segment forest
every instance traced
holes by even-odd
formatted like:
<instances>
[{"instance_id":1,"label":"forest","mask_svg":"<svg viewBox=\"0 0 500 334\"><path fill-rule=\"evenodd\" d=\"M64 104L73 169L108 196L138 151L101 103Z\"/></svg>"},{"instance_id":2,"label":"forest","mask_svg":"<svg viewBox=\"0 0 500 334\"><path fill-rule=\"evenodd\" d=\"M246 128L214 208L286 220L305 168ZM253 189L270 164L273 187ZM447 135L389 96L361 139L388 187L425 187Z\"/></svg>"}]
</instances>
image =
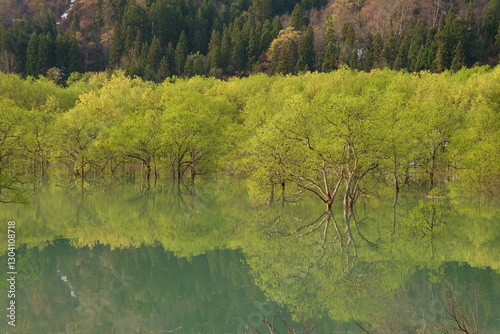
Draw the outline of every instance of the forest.
<instances>
[{"instance_id":1,"label":"forest","mask_svg":"<svg viewBox=\"0 0 500 334\"><path fill-rule=\"evenodd\" d=\"M352 0L279 0L200 0L111 0L71 1L71 5L62 1L17 1L5 0L0 3L0 70L6 73L17 73L24 77L43 75L60 84L64 84L73 72L95 72L123 70L127 76L138 77L159 83L172 76L192 77L198 75L205 75L219 78L240 77L263 72L269 74L293 74L310 71L328 72L344 66L365 71L387 68L396 70L441 72L445 70L457 71L463 67L498 64L500 45L500 0L453 1Z\"/></svg>"},{"instance_id":2,"label":"forest","mask_svg":"<svg viewBox=\"0 0 500 334\"><path fill-rule=\"evenodd\" d=\"M308 73L296 76L259 74L227 80L205 77L173 78L160 84L126 76L123 72L93 74L74 74L69 78L67 87L61 87L45 77L24 79L15 74L0 74L0 198L1 202L22 201L28 191L48 185L64 186L86 191L98 186L131 183L140 186L142 192L168 184L189 184L194 186L204 180L225 179L244 184L253 199L262 203L287 202L308 194L329 207L334 203L342 203L345 208L352 208L358 198L389 194L396 204L400 192L415 191L433 197L443 196L494 199L500 195L500 113L500 67L485 66L438 74L427 71L411 73L386 69L367 72L344 68L328 73Z\"/></svg>"}]
</instances>

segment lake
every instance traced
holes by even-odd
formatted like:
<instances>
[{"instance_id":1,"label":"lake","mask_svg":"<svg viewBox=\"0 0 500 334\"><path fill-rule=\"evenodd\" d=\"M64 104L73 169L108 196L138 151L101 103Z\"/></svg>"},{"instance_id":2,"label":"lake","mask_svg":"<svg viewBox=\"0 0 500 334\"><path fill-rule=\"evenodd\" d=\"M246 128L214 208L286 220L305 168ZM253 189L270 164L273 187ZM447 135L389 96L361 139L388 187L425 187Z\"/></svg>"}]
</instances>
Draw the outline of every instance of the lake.
<instances>
[{"instance_id":1,"label":"lake","mask_svg":"<svg viewBox=\"0 0 500 334\"><path fill-rule=\"evenodd\" d=\"M5 225L11 220L16 220L16 330L22 333L287 333L287 325L300 333L452 333L460 326L483 333L500 333L500 211L494 207L452 199L410 197L402 199L394 210L391 200L370 199L359 203L355 211L344 213L340 207L325 213L322 205L308 200L283 205L266 206L251 200L238 187L212 186L194 189L167 188L141 195L135 188L103 189L82 195L76 192L46 191L34 197L30 205L3 205L0 215ZM3 305L7 305L8 281L0 284ZM11 328L4 319L1 332L10 333ZM7 247L3 248L1 262L7 264ZM7 245L5 233L0 241Z\"/></svg>"}]
</instances>

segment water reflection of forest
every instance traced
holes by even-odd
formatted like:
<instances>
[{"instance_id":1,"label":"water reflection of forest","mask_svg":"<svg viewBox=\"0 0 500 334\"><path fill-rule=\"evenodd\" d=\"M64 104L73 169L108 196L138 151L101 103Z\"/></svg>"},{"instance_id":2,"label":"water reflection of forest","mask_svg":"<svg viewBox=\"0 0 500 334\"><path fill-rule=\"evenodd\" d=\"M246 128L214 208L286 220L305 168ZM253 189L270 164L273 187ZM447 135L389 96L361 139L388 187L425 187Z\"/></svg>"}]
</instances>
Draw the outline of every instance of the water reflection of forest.
<instances>
[{"instance_id":1,"label":"water reflection of forest","mask_svg":"<svg viewBox=\"0 0 500 334\"><path fill-rule=\"evenodd\" d=\"M497 257L498 221L495 209L478 208L444 198L401 199L396 209L376 201L368 202L354 211L333 210L328 212L312 203L293 203L282 206L257 206L234 194L238 191L227 188L226 192L198 190L180 197L169 192L158 192L142 196L134 192L79 194L44 194L36 199L31 207L10 206L4 218L16 217L21 235L19 240L25 243L23 262L24 293L31 295L29 314L36 323L50 317L54 309L41 307L48 298L61 307L78 309L87 315L79 320L68 315L65 321L78 324L95 313L95 303L115 317L117 313L128 327L140 330L142 321L152 326L151 317L158 320L157 328L165 328L156 309L161 303L163 312L198 308L228 286L240 287L239 294L262 303L267 299L290 310L290 323L307 323L322 317L333 319L335 323L319 322L320 333L355 325L368 331L384 333L403 331L414 332L424 326L451 326L448 310L460 310L490 329L498 327L491 319L497 317L499 266ZM167 284L172 286L186 280L199 287L180 305L170 305L173 296L158 300ZM216 276L205 279L215 284L202 291L195 281L205 270ZM238 307L256 308L237 301L242 296L233 296L229 290L227 297ZM105 328L118 319L100 319L95 328ZM248 321L249 310L238 313L243 322ZM69 287L62 277L69 279L77 298L72 297ZM211 319L210 311L201 311L200 319ZM110 288L119 289L119 293L99 293ZM170 268L167 282L162 268ZM191 278L179 278L174 274L181 273ZM49 290L40 289L40 284L48 284ZM136 287L135 281L148 282ZM60 236L68 240L61 246ZM229 281L218 282L220 276ZM228 321L218 319L218 325Z\"/></svg>"}]
</instances>

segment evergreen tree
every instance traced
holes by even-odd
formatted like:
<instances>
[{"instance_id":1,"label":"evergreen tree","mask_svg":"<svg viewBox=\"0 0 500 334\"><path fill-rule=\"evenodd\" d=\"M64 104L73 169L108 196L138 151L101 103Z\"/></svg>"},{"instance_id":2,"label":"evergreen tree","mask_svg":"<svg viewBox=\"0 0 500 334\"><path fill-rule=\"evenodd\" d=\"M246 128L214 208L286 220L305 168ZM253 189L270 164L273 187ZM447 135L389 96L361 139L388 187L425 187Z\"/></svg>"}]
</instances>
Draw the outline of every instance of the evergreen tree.
<instances>
[{"instance_id":1,"label":"evergreen tree","mask_svg":"<svg viewBox=\"0 0 500 334\"><path fill-rule=\"evenodd\" d=\"M76 11L73 13L71 25L69 31L70 29L71 34L73 34L73 35L80 30L80 17L77 11Z\"/></svg>"},{"instance_id":2,"label":"evergreen tree","mask_svg":"<svg viewBox=\"0 0 500 334\"><path fill-rule=\"evenodd\" d=\"M399 48L398 54L395 60L394 66L393 66L395 70L405 69L409 67L408 64L408 54L412 38L413 29L413 25L409 24L403 29L402 38Z\"/></svg>"},{"instance_id":3,"label":"evergreen tree","mask_svg":"<svg viewBox=\"0 0 500 334\"><path fill-rule=\"evenodd\" d=\"M197 12L194 21L192 29L194 30L194 36L192 42L192 51L195 52L200 51L200 53L207 54L207 48L210 36L206 33L210 32L209 27L208 21L204 18L200 7Z\"/></svg>"},{"instance_id":4,"label":"evergreen tree","mask_svg":"<svg viewBox=\"0 0 500 334\"><path fill-rule=\"evenodd\" d=\"M455 48L458 43L466 34L465 27L462 21L456 18L453 5L452 5L448 13L447 13L444 26L440 27L436 36L436 40L440 59L436 60L435 64L440 66L436 67L437 72L450 68L453 57L453 53ZM439 70L440 69L442 65L443 69Z\"/></svg>"},{"instance_id":5,"label":"evergreen tree","mask_svg":"<svg viewBox=\"0 0 500 334\"><path fill-rule=\"evenodd\" d=\"M273 19L272 24L272 29L271 33L273 38L279 37L278 36L280 32L283 28L279 17L277 16Z\"/></svg>"},{"instance_id":6,"label":"evergreen tree","mask_svg":"<svg viewBox=\"0 0 500 334\"><path fill-rule=\"evenodd\" d=\"M145 79L148 80L156 81L157 74L162 58L162 51L159 39L154 37L150 47L149 46L147 64L145 70Z\"/></svg>"},{"instance_id":7,"label":"evergreen tree","mask_svg":"<svg viewBox=\"0 0 500 334\"><path fill-rule=\"evenodd\" d=\"M312 25L309 25L306 31L303 35L300 42L299 47L299 70L303 70L314 71L316 67L316 57L314 47L314 33Z\"/></svg>"},{"instance_id":8,"label":"evergreen tree","mask_svg":"<svg viewBox=\"0 0 500 334\"><path fill-rule=\"evenodd\" d=\"M231 41L232 41L233 47L231 56L232 64L233 68L237 71L245 71L247 66L248 60L247 54L246 49L247 51L247 46L243 37L242 33L236 26L233 30Z\"/></svg>"},{"instance_id":9,"label":"evergreen tree","mask_svg":"<svg viewBox=\"0 0 500 334\"><path fill-rule=\"evenodd\" d=\"M132 60L136 62L139 61L141 54L143 42L141 33L142 32L138 31L135 38L134 42L130 51L131 57L132 55Z\"/></svg>"},{"instance_id":10,"label":"evergreen tree","mask_svg":"<svg viewBox=\"0 0 500 334\"><path fill-rule=\"evenodd\" d=\"M186 60L188 49L188 47L186 33L183 31L181 34L175 50L175 56L176 72L178 75L182 75L184 70L184 65Z\"/></svg>"},{"instance_id":11,"label":"evergreen tree","mask_svg":"<svg viewBox=\"0 0 500 334\"><path fill-rule=\"evenodd\" d=\"M150 9L151 17L152 33L159 39L162 46L167 46L170 42L174 45L177 43L181 33L184 29L184 19L180 6L172 4L165 1L158 1L153 4Z\"/></svg>"},{"instance_id":12,"label":"evergreen tree","mask_svg":"<svg viewBox=\"0 0 500 334\"><path fill-rule=\"evenodd\" d=\"M365 48L364 46L361 62L361 68L365 71L370 71L374 66L374 46L373 35L369 32L366 37L365 44Z\"/></svg>"},{"instance_id":13,"label":"evergreen tree","mask_svg":"<svg viewBox=\"0 0 500 334\"><path fill-rule=\"evenodd\" d=\"M52 43L51 37L48 33L47 35L38 35L38 55L37 74L45 75L48 69L55 66L55 56L54 43Z\"/></svg>"},{"instance_id":14,"label":"evergreen tree","mask_svg":"<svg viewBox=\"0 0 500 334\"><path fill-rule=\"evenodd\" d=\"M444 47L440 46L437 51L433 66L434 70L434 71L439 73L445 70L446 69L446 65L445 65L443 48Z\"/></svg>"},{"instance_id":15,"label":"evergreen tree","mask_svg":"<svg viewBox=\"0 0 500 334\"><path fill-rule=\"evenodd\" d=\"M419 70L434 70L435 66L434 64L438 50L436 40L437 28L430 28L427 33L425 46L419 52L418 62L417 60Z\"/></svg>"},{"instance_id":16,"label":"evergreen tree","mask_svg":"<svg viewBox=\"0 0 500 334\"><path fill-rule=\"evenodd\" d=\"M39 54L39 39L37 34L33 32L29 40L27 49L26 54L26 75L31 76L36 76L40 74L38 66L39 62L38 58Z\"/></svg>"},{"instance_id":17,"label":"evergreen tree","mask_svg":"<svg viewBox=\"0 0 500 334\"><path fill-rule=\"evenodd\" d=\"M167 62L168 70L168 77L174 75L175 71L176 64L175 61L175 50L172 42L169 42L165 53L165 57Z\"/></svg>"},{"instance_id":18,"label":"evergreen tree","mask_svg":"<svg viewBox=\"0 0 500 334\"><path fill-rule=\"evenodd\" d=\"M220 61L220 67L223 71L227 72L228 68L230 64L231 52L231 40L229 30L230 29L226 27L223 31L221 44Z\"/></svg>"},{"instance_id":19,"label":"evergreen tree","mask_svg":"<svg viewBox=\"0 0 500 334\"><path fill-rule=\"evenodd\" d=\"M169 62L166 56L164 56L161 61L160 64L156 80L158 82L162 82L168 77L172 76L172 72L170 66L169 67Z\"/></svg>"},{"instance_id":20,"label":"evergreen tree","mask_svg":"<svg viewBox=\"0 0 500 334\"><path fill-rule=\"evenodd\" d=\"M372 53L373 63L373 68L382 68L386 65L384 53L384 43L381 35L379 33L375 35L373 43L373 49Z\"/></svg>"},{"instance_id":21,"label":"evergreen tree","mask_svg":"<svg viewBox=\"0 0 500 334\"><path fill-rule=\"evenodd\" d=\"M321 70L324 72L329 72L337 69L338 67L338 53L337 53L333 42L329 41L325 48L325 50L323 53L323 58Z\"/></svg>"},{"instance_id":22,"label":"evergreen tree","mask_svg":"<svg viewBox=\"0 0 500 334\"><path fill-rule=\"evenodd\" d=\"M135 69L136 76L143 77L145 74L149 52L149 44L146 42L144 42L141 49L141 53L140 60L137 65Z\"/></svg>"},{"instance_id":23,"label":"evergreen tree","mask_svg":"<svg viewBox=\"0 0 500 334\"><path fill-rule=\"evenodd\" d=\"M118 68L120 64L122 55L124 50L124 44L122 36L122 31L120 23L117 23L115 26L112 39L111 41L111 45L109 53L109 64L114 68Z\"/></svg>"},{"instance_id":24,"label":"evergreen tree","mask_svg":"<svg viewBox=\"0 0 500 334\"><path fill-rule=\"evenodd\" d=\"M148 14L144 8L136 4L134 0L132 0L127 3L123 17L121 30L123 41L123 45L128 47L132 46L138 31L140 32L142 37L144 41L151 41L151 27L149 18Z\"/></svg>"},{"instance_id":25,"label":"evergreen tree","mask_svg":"<svg viewBox=\"0 0 500 334\"><path fill-rule=\"evenodd\" d=\"M69 61L69 45L68 40L69 34L65 34L63 38L63 35L58 35L56 39L55 46L57 63L56 64L57 67L62 70L63 74L63 76L68 75L69 75L68 71Z\"/></svg>"},{"instance_id":26,"label":"evergreen tree","mask_svg":"<svg viewBox=\"0 0 500 334\"><path fill-rule=\"evenodd\" d=\"M393 68L394 64L395 61L399 51L398 45L396 37L394 33L391 33L391 34L384 46L383 53L383 57L385 65L391 68Z\"/></svg>"},{"instance_id":27,"label":"evergreen tree","mask_svg":"<svg viewBox=\"0 0 500 334\"><path fill-rule=\"evenodd\" d=\"M300 4L298 3L297 3L294 8L291 15L291 25L294 29L299 30L300 30L309 23L307 18L304 17L304 12Z\"/></svg>"},{"instance_id":28,"label":"evergreen tree","mask_svg":"<svg viewBox=\"0 0 500 334\"><path fill-rule=\"evenodd\" d=\"M424 32L420 24L417 22L414 26L412 31L410 43L407 56L407 65L409 70L413 72L418 71L418 58L419 52L421 48L424 44Z\"/></svg>"},{"instance_id":29,"label":"evergreen tree","mask_svg":"<svg viewBox=\"0 0 500 334\"><path fill-rule=\"evenodd\" d=\"M72 36L70 37L69 38L69 50L68 69L67 67L68 73L66 74L70 75L72 73L78 72L82 72L81 59L81 54L77 39L73 36Z\"/></svg>"},{"instance_id":30,"label":"evergreen tree","mask_svg":"<svg viewBox=\"0 0 500 334\"><path fill-rule=\"evenodd\" d=\"M499 24L498 31L496 37L496 45L499 51L500 49L500 26Z\"/></svg>"},{"instance_id":31,"label":"evergreen tree","mask_svg":"<svg viewBox=\"0 0 500 334\"><path fill-rule=\"evenodd\" d=\"M260 48L261 52L267 50L269 47L273 39L272 32L272 28L271 24L269 20L266 20L263 25L260 37L260 45L259 50Z\"/></svg>"},{"instance_id":32,"label":"evergreen tree","mask_svg":"<svg viewBox=\"0 0 500 334\"><path fill-rule=\"evenodd\" d=\"M461 42L459 42L454 51L454 56L452 60L451 67L450 66L451 71L455 72L459 70L463 67L465 66L465 58Z\"/></svg>"},{"instance_id":33,"label":"evergreen tree","mask_svg":"<svg viewBox=\"0 0 500 334\"><path fill-rule=\"evenodd\" d=\"M154 37L148 52L148 64L152 64L153 68L157 69L158 68L162 58L162 54L163 54L159 39L155 37Z\"/></svg>"},{"instance_id":34,"label":"evergreen tree","mask_svg":"<svg viewBox=\"0 0 500 334\"><path fill-rule=\"evenodd\" d=\"M284 44L283 57L281 57L280 62L281 73L285 73L296 74L298 71L297 67L298 59L298 44L296 40L293 39L289 41L291 42Z\"/></svg>"},{"instance_id":35,"label":"evergreen tree","mask_svg":"<svg viewBox=\"0 0 500 334\"><path fill-rule=\"evenodd\" d=\"M478 33L476 25L476 20L472 4L472 1L468 7L467 13L465 21L466 29L466 35L463 40L465 41L463 46L466 64L466 66L471 66L475 63L478 56L478 51L477 53L478 45Z\"/></svg>"},{"instance_id":36,"label":"evergreen tree","mask_svg":"<svg viewBox=\"0 0 500 334\"><path fill-rule=\"evenodd\" d=\"M485 19L484 23L482 27L482 33L485 40L488 45L493 42L498 30L499 25L500 21L500 0L489 0L488 2Z\"/></svg>"},{"instance_id":37,"label":"evergreen tree","mask_svg":"<svg viewBox=\"0 0 500 334\"><path fill-rule=\"evenodd\" d=\"M260 54L260 37L258 33L256 28L255 27L251 29L249 36L247 51L248 57L248 66L250 67L255 63L256 63Z\"/></svg>"},{"instance_id":38,"label":"evergreen tree","mask_svg":"<svg viewBox=\"0 0 500 334\"><path fill-rule=\"evenodd\" d=\"M203 75L206 73L205 66L205 58L200 52L196 52L198 53L188 55L186 59L185 66L185 75L190 77L198 75Z\"/></svg>"},{"instance_id":39,"label":"evergreen tree","mask_svg":"<svg viewBox=\"0 0 500 334\"><path fill-rule=\"evenodd\" d=\"M352 59L352 55L356 48L356 36L353 24L349 22L343 25L341 33L342 33L341 39L340 54L339 59L340 63L345 64L350 64Z\"/></svg>"},{"instance_id":40,"label":"evergreen tree","mask_svg":"<svg viewBox=\"0 0 500 334\"><path fill-rule=\"evenodd\" d=\"M484 43L484 57L486 61L491 62L492 58L497 56L498 51L496 43L496 37L498 30L500 26L500 0L489 0L487 8L485 20L481 30Z\"/></svg>"},{"instance_id":41,"label":"evergreen tree","mask_svg":"<svg viewBox=\"0 0 500 334\"><path fill-rule=\"evenodd\" d=\"M252 4L249 9L249 13L251 13L257 20L261 22L270 18L272 14L272 7L271 0L254 0Z\"/></svg>"},{"instance_id":42,"label":"evergreen tree","mask_svg":"<svg viewBox=\"0 0 500 334\"><path fill-rule=\"evenodd\" d=\"M124 9L125 9L127 0L108 0L107 5L107 6L111 12L111 18L113 22L118 21L120 21L123 15Z\"/></svg>"},{"instance_id":43,"label":"evergreen tree","mask_svg":"<svg viewBox=\"0 0 500 334\"><path fill-rule=\"evenodd\" d=\"M211 36L210 41L208 46L207 63L209 68L220 68L221 62L221 37L220 32L213 30Z\"/></svg>"}]
</instances>

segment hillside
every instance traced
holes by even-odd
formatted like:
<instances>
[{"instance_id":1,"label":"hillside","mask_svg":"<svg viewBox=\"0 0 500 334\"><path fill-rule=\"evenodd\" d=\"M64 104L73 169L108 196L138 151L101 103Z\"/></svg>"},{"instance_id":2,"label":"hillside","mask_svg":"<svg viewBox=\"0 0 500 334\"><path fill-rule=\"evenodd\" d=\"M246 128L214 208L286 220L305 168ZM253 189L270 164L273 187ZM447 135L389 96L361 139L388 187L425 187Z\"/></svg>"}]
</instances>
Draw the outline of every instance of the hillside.
<instances>
[{"instance_id":1,"label":"hillside","mask_svg":"<svg viewBox=\"0 0 500 334\"><path fill-rule=\"evenodd\" d=\"M376 68L406 69L410 71L430 70L436 72L481 64L498 65L500 8L499 0L456 1L416 0L411 1L397 0L282 0L278 1L264 0L69 0L2 0L0 4L2 26L0 30L0 70L33 76L46 75L49 69L54 68L48 75L59 81L67 79L72 72L98 71L122 69L128 74L159 82L172 75L184 76L207 75L219 77L242 76L257 72L274 73L297 73L303 71L330 71L344 65L366 71Z\"/></svg>"}]
</instances>

